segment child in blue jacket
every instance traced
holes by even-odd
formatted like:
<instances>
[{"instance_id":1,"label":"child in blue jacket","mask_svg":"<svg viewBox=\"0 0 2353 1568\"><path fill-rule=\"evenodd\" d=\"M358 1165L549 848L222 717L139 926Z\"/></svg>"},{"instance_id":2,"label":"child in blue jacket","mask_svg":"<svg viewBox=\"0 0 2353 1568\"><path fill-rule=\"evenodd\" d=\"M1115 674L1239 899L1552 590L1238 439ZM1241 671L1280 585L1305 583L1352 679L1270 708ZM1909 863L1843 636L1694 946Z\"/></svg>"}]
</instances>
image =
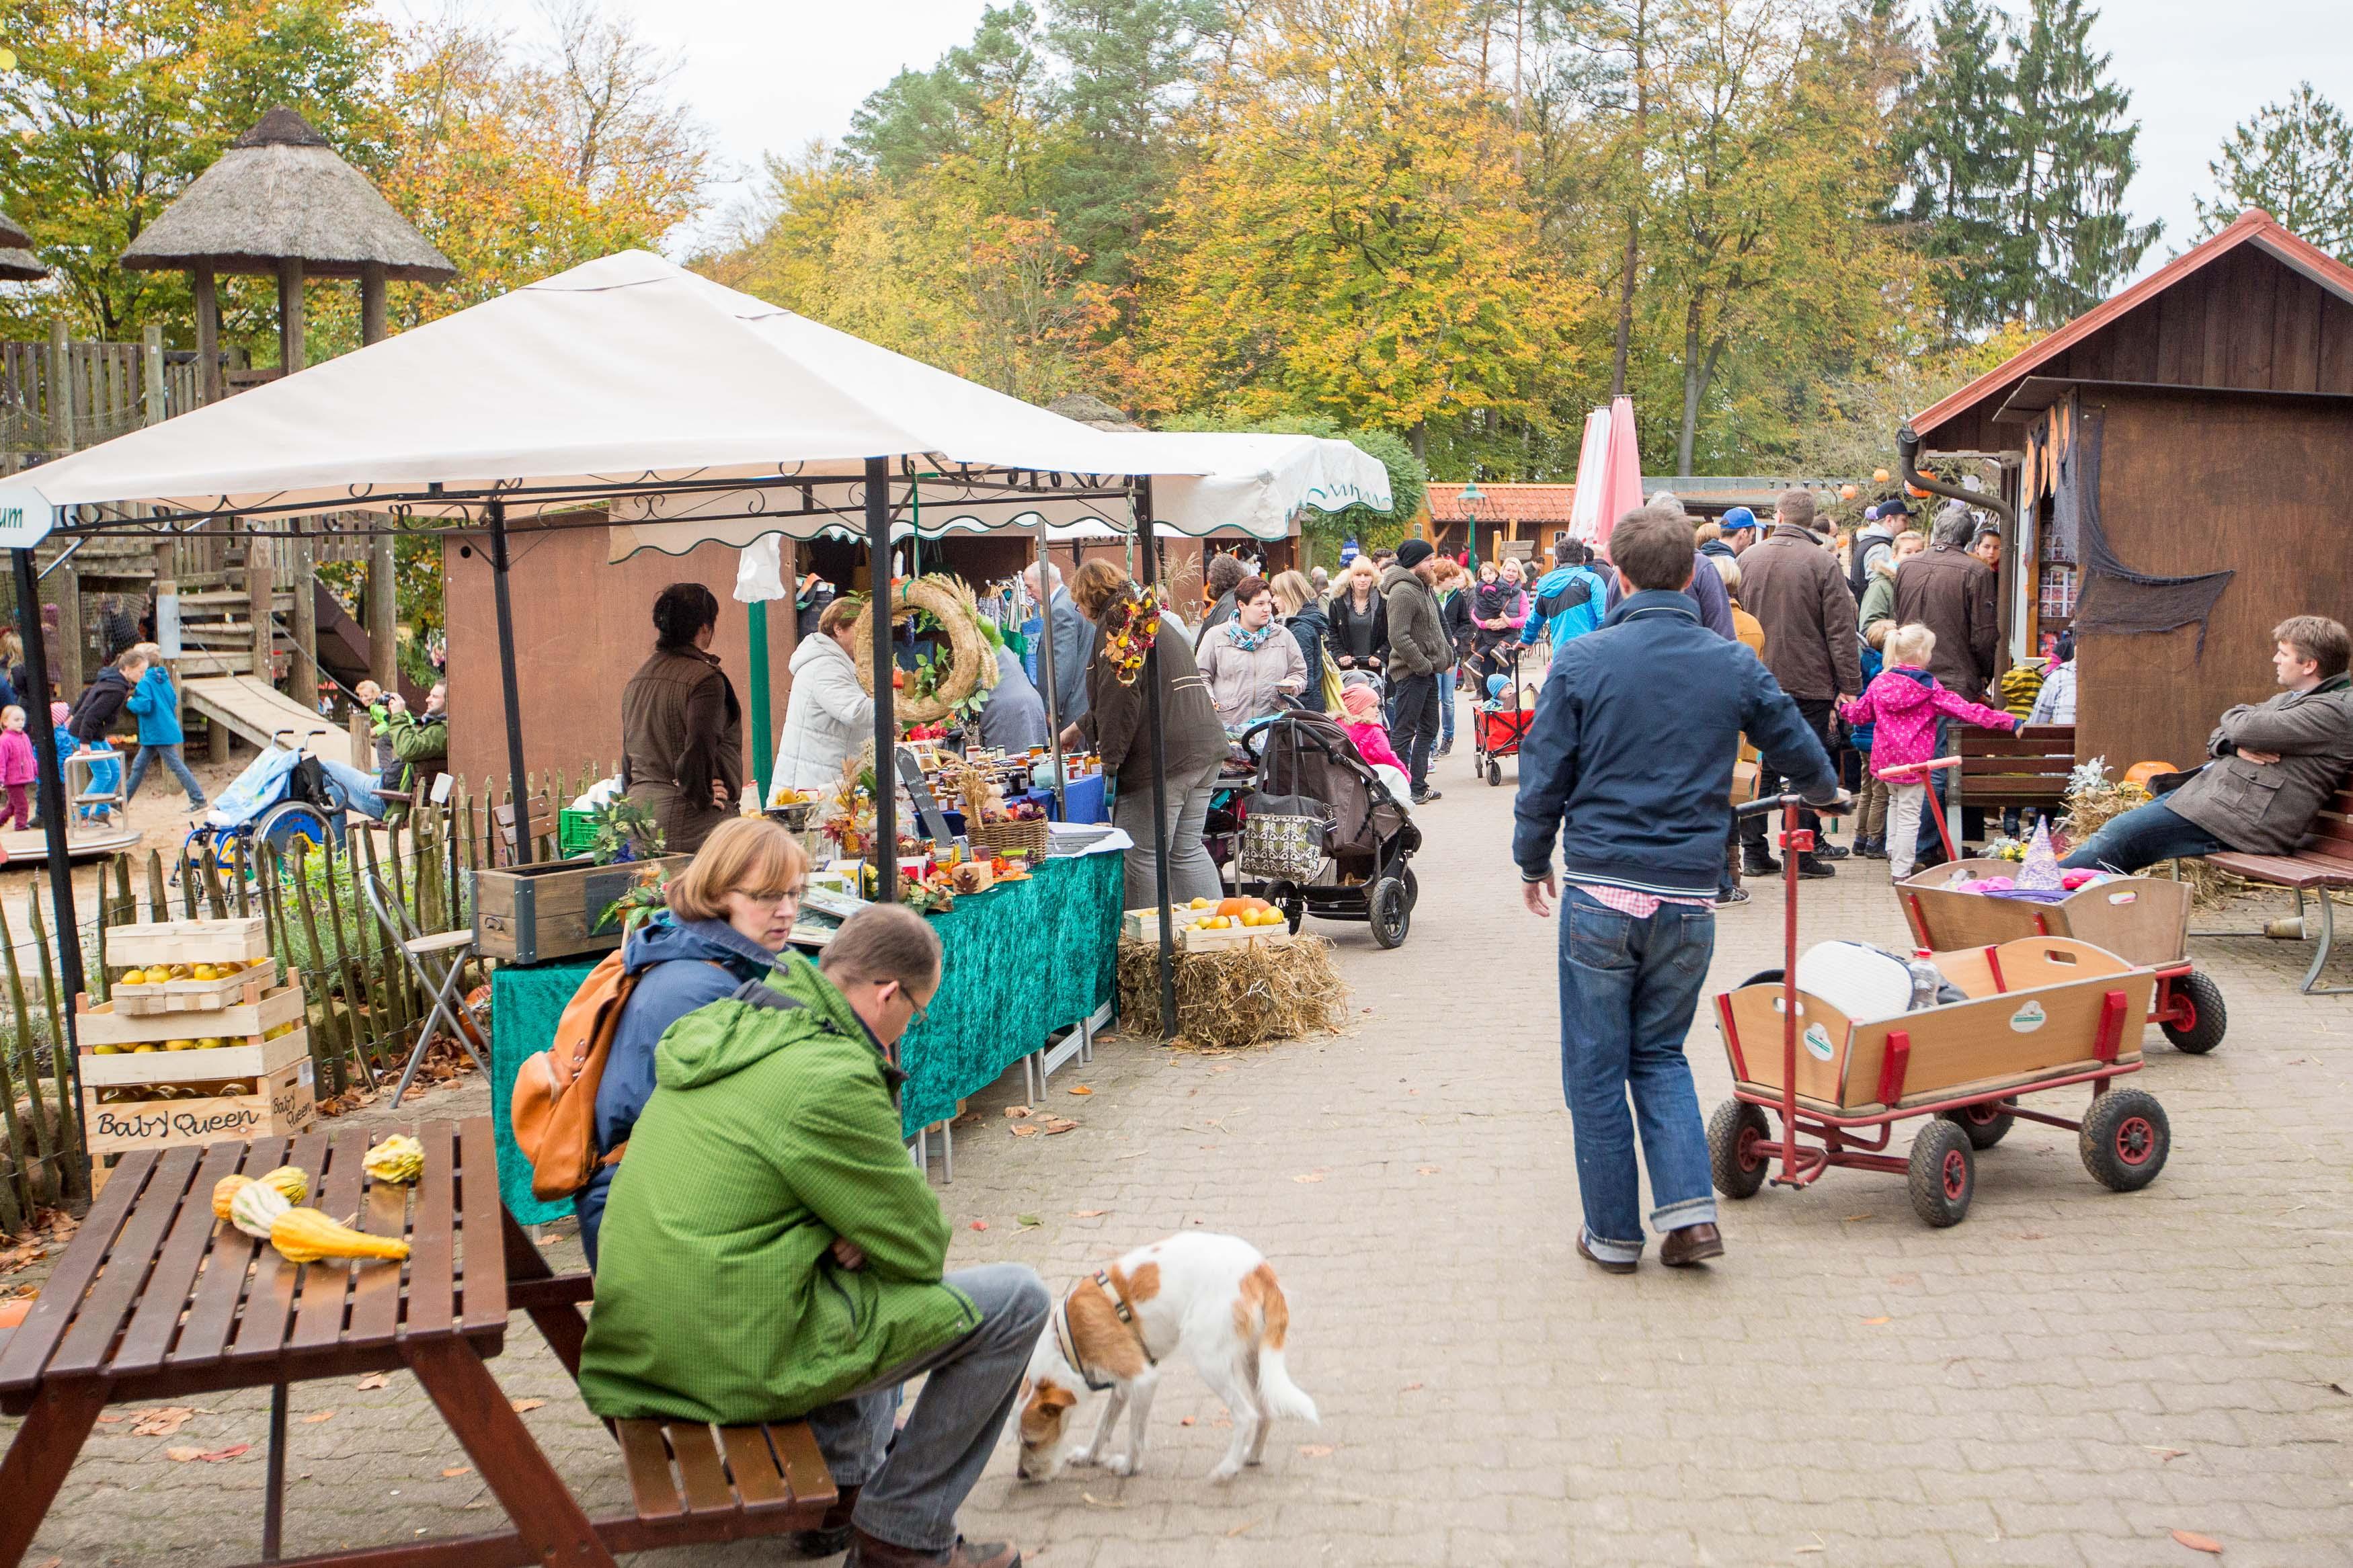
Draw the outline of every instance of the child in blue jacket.
<instances>
[{"instance_id":1,"label":"child in blue jacket","mask_svg":"<svg viewBox=\"0 0 2353 1568\"><path fill-rule=\"evenodd\" d=\"M1871 758L1876 719L1851 727L1851 744L1861 756L1861 786L1857 794L1857 821L1854 854L1861 858L1886 859L1885 836L1886 816L1890 798L1888 784L1873 773ZM1883 668L1883 647L1894 622L1882 618L1864 628L1860 654L1863 685L1866 689Z\"/></svg>"},{"instance_id":2,"label":"child in blue jacket","mask_svg":"<svg viewBox=\"0 0 2353 1568\"><path fill-rule=\"evenodd\" d=\"M176 693L158 647L141 645L152 662L124 706L137 717L139 747L131 765L124 795L125 805L135 796L150 765L159 759L185 789L191 814L207 807L202 787L182 755L184 731L178 717Z\"/></svg>"}]
</instances>

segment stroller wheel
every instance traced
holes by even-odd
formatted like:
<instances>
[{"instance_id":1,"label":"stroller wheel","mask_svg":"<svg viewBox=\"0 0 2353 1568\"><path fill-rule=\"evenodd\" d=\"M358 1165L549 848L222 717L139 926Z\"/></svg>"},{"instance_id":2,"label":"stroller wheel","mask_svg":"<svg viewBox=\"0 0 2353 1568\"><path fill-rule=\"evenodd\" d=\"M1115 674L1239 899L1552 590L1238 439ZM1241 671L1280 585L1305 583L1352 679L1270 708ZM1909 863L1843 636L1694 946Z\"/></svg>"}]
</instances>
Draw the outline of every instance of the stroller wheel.
<instances>
[{"instance_id":1,"label":"stroller wheel","mask_svg":"<svg viewBox=\"0 0 2353 1568\"><path fill-rule=\"evenodd\" d=\"M1491 787L1500 787L1502 781L1502 773L1499 761L1490 759L1486 764L1487 780Z\"/></svg>"},{"instance_id":2,"label":"stroller wheel","mask_svg":"<svg viewBox=\"0 0 2353 1568\"><path fill-rule=\"evenodd\" d=\"M1295 935L1301 930L1306 911L1305 900L1296 885L1289 882L1275 882L1266 887L1262 895L1284 913L1289 932Z\"/></svg>"},{"instance_id":3,"label":"stroller wheel","mask_svg":"<svg viewBox=\"0 0 2353 1568\"><path fill-rule=\"evenodd\" d=\"M1418 904L1418 879L1409 865L1400 868L1399 878L1403 884L1409 910Z\"/></svg>"},{"instance_id":4,"label":"stroller wheel","mask_svg":"<svg viewBox=\"0 0 2353 1568\"><path fill-rule=\"evenodd\" d=\"M1396 877L1382 878L1372 889L1367 900L1369 924L1377 944L1383 949L1393 949L1400 945L1409 931L1412 900L1402 879Z\"/></svg>"}]
</instances>

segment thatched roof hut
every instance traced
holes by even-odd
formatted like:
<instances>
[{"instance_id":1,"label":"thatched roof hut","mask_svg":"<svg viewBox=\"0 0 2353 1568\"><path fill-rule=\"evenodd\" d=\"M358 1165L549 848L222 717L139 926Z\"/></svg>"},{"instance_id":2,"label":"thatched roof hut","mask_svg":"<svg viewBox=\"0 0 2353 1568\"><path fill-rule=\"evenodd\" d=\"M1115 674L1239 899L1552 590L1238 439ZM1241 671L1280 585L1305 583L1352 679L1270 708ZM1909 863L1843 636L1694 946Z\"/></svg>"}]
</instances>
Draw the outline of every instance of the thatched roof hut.
<instances>
[{"instance_id":1,"label":"thatched roof hut","mask_svg":"<svg viewBox=\"0 0 2353 1568\"><path fill-rule=\"evenodd\" d=\"M4 212L0 210L0 279L24 281L42 279L48 275L47 270L32 253L32 237Z\"/></svg>"},{"instance_id":2,"label":"thatched roof hut","mask_svg":"<svg viewBox=\"0 0 2353 1568\"><path fill-rule=\"evenodd\" d=\"M300 259L308 277L356 279L376 265L387 279L438 284L455 276L455 266L392 207L363 174L337 156L323 136L290 110L278 106L243 134L122 252L119 261L127 270L183 269L205 263L214 273L278 275L281 260Z\"/></svg>"}]
</instances>

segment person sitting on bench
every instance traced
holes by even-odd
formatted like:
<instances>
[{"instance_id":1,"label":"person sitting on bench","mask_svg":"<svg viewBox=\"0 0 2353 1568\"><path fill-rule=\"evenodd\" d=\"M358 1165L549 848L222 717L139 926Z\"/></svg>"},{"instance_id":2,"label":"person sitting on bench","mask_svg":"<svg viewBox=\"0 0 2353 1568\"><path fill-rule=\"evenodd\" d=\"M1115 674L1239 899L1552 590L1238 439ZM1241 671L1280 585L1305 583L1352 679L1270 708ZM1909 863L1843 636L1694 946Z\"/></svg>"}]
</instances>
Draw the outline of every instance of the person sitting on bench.
<instances>
[{"instance_id":1,"label":"person sitting on bench","mask_svg":"<svg viewBox=\"0 0 2353 1568\"><path fill-rule=\"evenodd\" d=\"M2230 851L2284 856L2295 851L2312 821L2353 765L2353 703L2348 703L2348 633L2337 620L2309 615L2292 617L2274 627L2274 666L2283 691L2263 704L2236 706L2223 714L2209 740L2209 761L2168 793L2112 819L2061 863L2067 868L2103 868L2130 873L2163 860Z\"/></svg>"},{"instance_id":2,"label":"person sitting on bench","mask_svg":"<svg viewBox=\"0 0 2353 1568\"><path fill-rule=\"evenodd\" d=\"M1051 1304L1040 1279L1028 1265L1000 1262L944 1273L951 1226L902 1140L894 1044L926 1012L941 984L942 946L923 917L895 903L861 909L835 931L818 967L798 956L670 1026L655 1051L656 1088L634 1127L607 1207L578 1385L596 1415L743 1426L806 1418L839 1487L839 1501L797 1544L810 1557L850 1548L845 1568L1018 1568L1012 1547L968 1545L956 1535L955 1512L981 1474L1008 1415ZM903 1429L893 1433L899 1385L920 1373L926 1381Z\"/></svg>"}]
</instances>

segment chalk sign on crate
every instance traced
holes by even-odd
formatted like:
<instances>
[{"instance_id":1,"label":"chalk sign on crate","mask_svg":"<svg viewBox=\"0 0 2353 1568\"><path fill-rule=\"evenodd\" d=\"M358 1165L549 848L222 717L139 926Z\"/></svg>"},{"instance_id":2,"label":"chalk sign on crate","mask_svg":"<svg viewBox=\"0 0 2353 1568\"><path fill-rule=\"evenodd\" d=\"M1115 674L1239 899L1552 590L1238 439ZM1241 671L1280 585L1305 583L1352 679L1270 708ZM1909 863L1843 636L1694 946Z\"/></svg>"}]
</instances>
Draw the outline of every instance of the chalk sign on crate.
<instances>
[{"instance_id":1,"label":"chalk sign on crate","mask_svg":"<svg viewBox=\"0 0 2353 1568\"><path fill-rule=\"evenodd\" d=\"M85 1089L85 1111L89 1152L96 1157L187 1144L288 1135L309 1126L315 1110L315 1078L312 1061L306 1058L254 1082L255 1092L220 1094L191 1099L103 1101L99 1089Z\"/></svg>"}]
</instances>

